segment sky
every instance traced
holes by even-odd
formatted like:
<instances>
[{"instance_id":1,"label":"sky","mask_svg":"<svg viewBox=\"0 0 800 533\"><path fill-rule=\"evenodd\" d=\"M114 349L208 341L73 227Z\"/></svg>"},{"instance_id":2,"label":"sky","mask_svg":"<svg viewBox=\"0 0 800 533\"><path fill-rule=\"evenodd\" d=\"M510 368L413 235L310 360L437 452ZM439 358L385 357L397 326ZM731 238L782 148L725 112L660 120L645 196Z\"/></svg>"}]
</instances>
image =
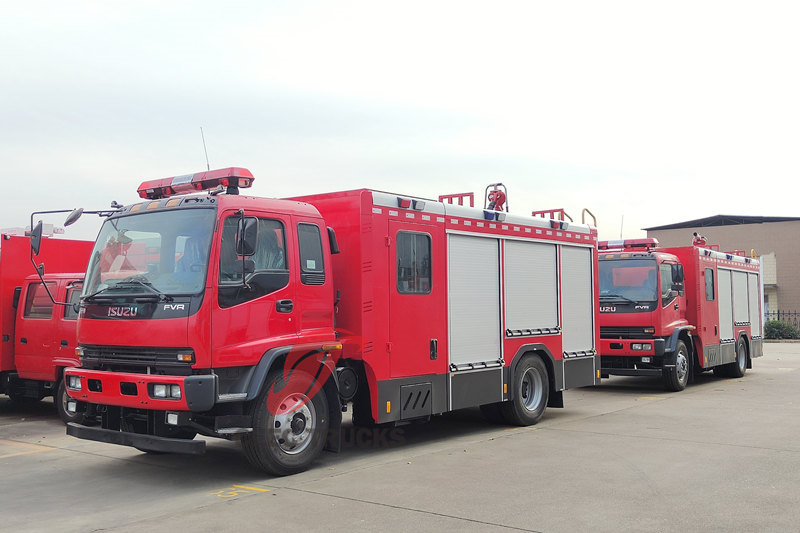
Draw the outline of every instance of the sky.
<instances>
[{"instance_id":1,"label":"sky","mask_svg":"<svg viewBox=\"0 0 800 533\"><path fill-rule=\"evenodd\" d=\"M31 2L4 3L0 20L0 184L0 228L27 226L32 211L108 207L111 201L134 203L140 182L206 170L202 129L211 168L246 167L254 173L253 195L283 197L364 187L429 198L447 193L474 192L480 205L487 184L502 182L508 190L510 212L563 208L578 222L585 207L596 216L600 239L644 236L643 228L715 215L798 216L800 122L799 5L795 2L665 2L407 1L111 2ZM65 231L68 237L93 239L99 227L100 218L88 215ZM44 216L45 222L61 225L64 214Z\"/></svg>"}]
</instances>

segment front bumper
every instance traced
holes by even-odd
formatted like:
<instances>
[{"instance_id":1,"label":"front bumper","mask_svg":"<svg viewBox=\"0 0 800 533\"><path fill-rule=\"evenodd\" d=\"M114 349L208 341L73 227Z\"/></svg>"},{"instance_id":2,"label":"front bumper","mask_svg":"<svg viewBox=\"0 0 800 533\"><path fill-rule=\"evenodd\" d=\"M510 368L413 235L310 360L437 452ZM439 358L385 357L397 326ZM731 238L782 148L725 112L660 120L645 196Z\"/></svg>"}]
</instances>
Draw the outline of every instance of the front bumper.
<instances>
[{"instance_id":1,"label":"front bumper","mask_svg":"<svg viewBox=\"0 0 800 533\"><path fill-rule=\"evenodd\" d=\"M138 374L92 370L80 368L67 368L64 373L66 380L71 376L78 376L81 384L80 390L66 387L67 393L72 398L86 403L155 410L206 412L216 403L217 375L205 375L177 376L150 374ZM181 391L180 398L157 398L153 396L153 387L157 384L178 385Z\"/></svg>"},{"instance_id":2,"label":"front bumper","mask_svg":"<svg viewBox=\"0 0 800 533\"><path fill-rule=\"evenodd\" d=\"M146 451L199 455L205 453L206 444L205 440L189 440L163 437L85 426L73 422L69 422L66 429L66 434L82 439L134 447Z\"/></svg>"}]
</instances>

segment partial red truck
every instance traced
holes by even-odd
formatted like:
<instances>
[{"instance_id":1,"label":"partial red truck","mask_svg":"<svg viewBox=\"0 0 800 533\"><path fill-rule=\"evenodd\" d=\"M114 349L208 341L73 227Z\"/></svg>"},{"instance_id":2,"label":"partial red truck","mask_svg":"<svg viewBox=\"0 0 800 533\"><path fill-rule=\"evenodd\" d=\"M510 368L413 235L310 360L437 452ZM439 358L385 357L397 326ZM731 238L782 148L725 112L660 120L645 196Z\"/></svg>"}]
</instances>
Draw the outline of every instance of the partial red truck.
<instances>
[{"instance_id":1,"label":"partial red truck","mask_svg":"<svg viewBox=\"0 0 800 533\"><path fill-rule=\"evenodd\" d=\"M656 239L635 239L599 242L599 307L601 368L603 375L660 376L667 391L682 391L694 374L710 370L719 376L742 377L755 358L762 355L762 290L758 260L740 251L722 252L697 235L692 246L662 248Z\"/></svg>"},{"instance_id":2,"label":"partial red truck","mask_svg":"<svg viewBox=\"0 0 800 533\"><path fill-rule=\"evenodd\" d=\"M591 226L503 212L505 194L498 187L488 192L484 208L462 205L465 195L451 195L448 202L364 189L285 199L238 195L254 178L246 169L230 168L142 183L139 190L142 201L111 212L99 234L87 273L79 314L80 367L66 370L67 393L85 407L85 423L68 423L68 435L156 452L203 453L206 443L195 435L240 440L248 460L258 468L281 476L308 468L324 447L338 448L343 410L353 406L353 423L401 425L461 408L480 407L488 417L519 425L535 424L549 407L563 406L562 390L596 384L600 373L596 349L597 233Z\"/></svg>"},{"instance_id":3,"label":"partial red truck","mask_svg":"<svg viewBox=\"0 0 800 533\"><path fill-rule=\"evenodd\" d=\"M2 234L0 238L0 325L2 329L2 341L0 345L0 392L17 402L36 401L52 395L57 411L65 422L74 421L79 415L68 413L67 404L70 400L65 391L62 378L64 368L80 364L75 352L76 345L77 309L74 305L55 305L48 295L30 260L30 240L26 237ZM39 259L46 261L50 272L43 277L56 302L79 303L85 269L93 243L85 241L48 238Z\"/></svg>"}]
</instances>

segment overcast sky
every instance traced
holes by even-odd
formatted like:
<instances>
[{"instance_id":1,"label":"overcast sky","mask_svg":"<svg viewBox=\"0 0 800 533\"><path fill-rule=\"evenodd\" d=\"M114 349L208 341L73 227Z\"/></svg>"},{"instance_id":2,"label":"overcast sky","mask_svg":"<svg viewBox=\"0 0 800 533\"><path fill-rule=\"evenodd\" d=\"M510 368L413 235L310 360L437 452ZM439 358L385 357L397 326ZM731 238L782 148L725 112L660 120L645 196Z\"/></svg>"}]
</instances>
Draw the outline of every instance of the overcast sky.
<instances>
[{"instance_id":1,"label":"overcast sky","mask_svg":"<svg viewBox=\"0 0 800 533\"><path fill-rule=\"evenodd\" d=\"M31 2L4 3L0 22L0 161L3 165L0 228L25 226L32 210L107 207L111 200L134 203L139 182L206 169L200 126L204 129L211 169L241 165L257 176L252 194L278 197L363 187L434 198L443 193L475 191L480 199L487 184L501 181L508 187L511 212L564 207L576 220L585 206L595 213L601 238L612 238L625 237L642 237L641 228L719 214L798 216L800 122L799 9L796 2L514 2L424 1L96 2ZM100 224L93 216L68 229L70 237L93 238Z\"/></svg>"}]
</instances>

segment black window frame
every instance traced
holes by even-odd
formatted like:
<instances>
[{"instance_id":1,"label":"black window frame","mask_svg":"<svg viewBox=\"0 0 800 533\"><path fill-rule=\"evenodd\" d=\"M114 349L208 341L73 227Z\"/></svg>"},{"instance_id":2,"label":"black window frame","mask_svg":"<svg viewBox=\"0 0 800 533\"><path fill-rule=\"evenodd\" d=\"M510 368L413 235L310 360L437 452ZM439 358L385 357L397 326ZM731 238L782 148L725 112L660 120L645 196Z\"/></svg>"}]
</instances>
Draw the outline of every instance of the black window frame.
<instances>
[{"instance_id":1,"label":"black window frame","mask_svg":"<svg viewBox=\"0 0 800 533\"><path fill-rule=\"evenodd\" d=\"M301 283L308 285L324 285L326 278L325 266L324 261L325 257L322 242L322 235L320 227L316 224L307 222L300 222L297 226L297 233L300 262L300 273ZM319 268L308 268L308 260L314 261Z\"/></svg>"},{"instance_id":2,"label":"black window frame","mask_svg":"<svg viewBox=\"0 0 800 533\"><path fill-rule=\"evenodd\" d=\"M432 239L430 234L422 232L408 231L398 231L395 239L396 243L395 247L396 251L395 255L396 273L396 289L400 294L409 295L423 295L430 294L432 290ZM427 271L417 269L413 266L416 261L416 257L410 258L410 266L404 266L409 262L400 260L409 258L401 257L401 253L406 247L401 244L401 239L408 237L415 239L411 245L412 255L415 256L418 249L416 239L423 238L427 241ZM425 279L424 273L427 273L427 277L428 283L426 288L420 288L419 280ZM409 283L413 284L415 288L409 289ZM423 269L425 264L425 259L423 256ZM408 275L403 275L408 271Z\"/></svg>"}]
</instances>

